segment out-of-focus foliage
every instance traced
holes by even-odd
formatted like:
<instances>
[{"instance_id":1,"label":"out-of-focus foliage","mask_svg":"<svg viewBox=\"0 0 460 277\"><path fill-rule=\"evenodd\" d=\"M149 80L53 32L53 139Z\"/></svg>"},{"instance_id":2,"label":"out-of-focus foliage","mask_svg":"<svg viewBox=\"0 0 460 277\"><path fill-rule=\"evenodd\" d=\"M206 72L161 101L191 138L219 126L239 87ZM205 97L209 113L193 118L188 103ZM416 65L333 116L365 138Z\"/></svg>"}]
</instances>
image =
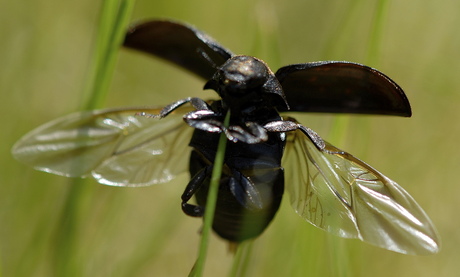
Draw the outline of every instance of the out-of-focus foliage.
<instances>
[{"instance_id":1,"label":"out-of-focus foliage","mask_svg":"<svg viewBox=\"0 0 460 277\"><path fill-rule=\"evenodd\" d=\"M460 132L458 109L460 85L460 36L458 30L460 18L460 1L345 1L341 0L319 1L288 0L284 1L243 1L222 2L209 0L189 1L170 0L150 1L137 0L132 22L148 18L172 18L190 23L209 34L235 53L254 55L268 62L273 70L285 64L322 60L345 60L363 63L377 68L392 78L406 91L413 108L413 117L409 119L378 116L345 116L313 115L299 116L299 120L339 147L358 156L400 184L412 194L430 216L438 228L444 244L439 255L421 257L400 255L358 242L335 238L311 226L296 215L286 200L268 230L255 242L248 268L248 276L455 276L460 257L460 222L457 215L460 186L456 174L460 159L457 143ZM0 17L0 88L2 124L0 151L0 269L4 276L53 276L66 270L64 263L78 269L78 276L185 276L190 270L196 257L201 221L184 215L180 209L180 196L189 176L182 176L170 183L146 188L116 188L99 185L90 180L78 183L84 193L73 200L79 203L77 222L69 231L76 240L68 244L60 229L68 219L63 211L64 201L72 190L72 180L35 171L15 161L10 154L12 144L28 131L42 123L77 110L81 105L87 72L92 56L101 1L3 1ZM106 106L164 105L186 96L212 97L212 91L202 91L203 81L159 60L121 49ZM223 241L214 237L205 270L208 276L225 276L231 265L232 257ZM340 136L334 135L336 126L346 126Z\"/></svg>"}]
</instances>

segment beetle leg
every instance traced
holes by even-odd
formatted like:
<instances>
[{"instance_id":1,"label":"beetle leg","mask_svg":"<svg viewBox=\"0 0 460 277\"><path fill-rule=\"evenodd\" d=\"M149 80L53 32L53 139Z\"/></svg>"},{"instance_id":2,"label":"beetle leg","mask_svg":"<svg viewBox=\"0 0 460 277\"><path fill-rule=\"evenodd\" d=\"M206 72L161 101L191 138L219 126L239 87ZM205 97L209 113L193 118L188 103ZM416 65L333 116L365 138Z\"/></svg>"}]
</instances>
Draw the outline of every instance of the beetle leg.
<instances>
[{"instance_id":1,"label":"beetle leg","mask_svg":"<svg viewBox=\"0 0 460 277\"><path fill-rule=\"evenodd\" d=\"M202 185L204 181L209 174L212 170L212 164L201 169L190 181L186 187L184 192L181 197L182 201L182 209L184 213L190 216L197 217L202 217L204 214L204 207L199 206L187 203L198 190Z\"/></svg>"},{"instance_id":2,"label":"beetle leg","mask_svg":"<svg viewBox=\"0 0 460 277\"><path fill-rule=\"evenodd\" d=\"M250 210L259 210L263 208L263 202L259 193L254 183L249 178L244 175L239 171L235 170L232 175L232 178L230 178L229 183L230 190L236 199L241 205Z\"/></svg>"},{"instance_id":3,"label":"beetle leg","mask_svg":"<svg viewBox=\"0 0 460 277\"><path fill-rule=\"evenodd\" d=\"M205 101L199 98L193 97L189 97L177 101L170 104L166 106L161 110L159 114L150 114L143 112L139 113L138 115L155 118L163 118L165 117L179 107L187 103L189 103L197 110L206 110L211 111L211 110L208 105Z\"/></svg>"},{"instance_id":4,"label":"beetle leg","mask_svg":"<svg viewBox=\"0 0 460 277\"><path fill-rule=\"evenodd\" d=\"M202 130L208 132L217 133L224 132L227 138L231 141L235 142L239 140L238 137L234 136L235 130L231 128L233 127L227 128L224 126L223 122L218 119L218 114L211 110L196 110L198 111L193 111L187 114L183 117L184 121L190 126L194 128Z\"/></svg>"},{"instance_id":5,"label":"beetle leg","mask_svg":"<svg viewBox=\"0 0 460 277\"><path fill-rule=\"evenodd\" d=\"M248 144L254 144L263 142L268 140L268 136L266 131L262 126L255 122L249 122L246 122L244 127L236 125L229 126L228 131L230 135L234 138L234 141L241 141ZM226 132L227 136L228 138L228 134Z\"/></svg>"},{"instance_id":6,"label":"beetle leg","mask_svg":"<svg viewBox=\"0 0 460 277\"><path fill-rule=\"evenodd\" d=\"M215 132L217 133L224 132L226 136L229 140L234 142L241 141L250 144L254 144L266 141L268 138L265 128L254 122L246 122L245 126L232 125L227 128L224 125L222 121L218 119L218 114L211 110L197 110L189 113L184 116L184 121L189 125L194 128L202 130L208 132Z\"/></svg>"},{"instance_id":7,"label":"beetle leg","mask_svg":"<svg viewBox=\"0 0 460 277\"><path fill-rule=\"evenodd\" d=\"M316 132L311 129L300 124L295 121L291 121L287 120L285 121L282 120L278 121L274 121L270 122L263 126L267 131L272 132L285 132L297 130L297 129L301 131L310 138L310 139L320 151L324 151L326 146L325 142L324 141Z\"/></svg>"}]
</instances>

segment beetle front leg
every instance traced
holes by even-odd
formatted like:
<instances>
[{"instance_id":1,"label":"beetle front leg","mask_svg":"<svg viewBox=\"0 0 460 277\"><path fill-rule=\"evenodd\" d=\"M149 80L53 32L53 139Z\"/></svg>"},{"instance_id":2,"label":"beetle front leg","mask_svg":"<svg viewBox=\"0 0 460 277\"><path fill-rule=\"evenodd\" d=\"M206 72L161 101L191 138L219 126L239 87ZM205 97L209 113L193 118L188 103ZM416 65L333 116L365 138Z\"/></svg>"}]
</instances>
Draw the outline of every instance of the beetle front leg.
<instances>
[{"instance_id":1,"label":"beetle front leg","mask_svg":"<svg viewBox=\"0 0 460 277\"><path fill-rule=\"evenodd\" d=\"M274 121L270 122L263 126L267 131L272 132L285 132L297 130L297 129L301 131L310 138L310 139L320 151L325 151L326 144L324 141L316 132L309 128L302 125L296 121L292 118L289 118L293 120L286 120Z\"/></svg>"},{"instance_id":2,"label":"beetle front leg","mask_svg":"<svg viewBox=\"0 0 460 277\"><path fill-rule=\"evenodd\" d=\"M209 175L212 170L212 164L201 169L190 181L187 185L184 192L181 197L182 201L182 209L184 213L190 216L197 217L202 217L204 214L204 207L199 206L187 203L200 188L205 180Z\"/></svg>"},{"instance_id":3,"label":"beetle front leg","mask_svg":"<svg viewBox=\"0 0 460 277\"><path fill-rule=\"evenodd\" d=\"M189 97L177 101L170 104L166 106L161 110L159 114L151 114L143 112L137 114L137 115L155 118L163 118L165 117L176 109L183 105L187 103L189 103L197 110L209 110L210 112L210 108L207 103L203 100L199 98L193 97Z\"/></svg>"},{"instance_id":4,"label":"beetle front leg","mask_svg":"<svg viewBox=\"0 0 460 277\"><path fill-rule=\"evenodd\" d=\"M223 132L229 140L235 142L240 141L249 144L254 144L266 141L268 138L267 133L264 127L255 122L246 122L246 124L242 126L236 125L232 125L226 128L220 118L222 116L211 110L197 110L189 113L184 116L184 121L190 126L194 128L213 133L218 133Z\"/></svg>"},{"instance_id":5,"label":"beetle front leg","mask_svg":"<svg viewBox=\"0 0 460 277\"><path fill-rule=\"evenodd\" d=\"M188 125L194 128L209 132L215 132L219 133L223 130L226 130L222 122L216 119L217 116L215 112L211 110L196 110L184 115L183 119Z\"/></svg>"}]
</instances>

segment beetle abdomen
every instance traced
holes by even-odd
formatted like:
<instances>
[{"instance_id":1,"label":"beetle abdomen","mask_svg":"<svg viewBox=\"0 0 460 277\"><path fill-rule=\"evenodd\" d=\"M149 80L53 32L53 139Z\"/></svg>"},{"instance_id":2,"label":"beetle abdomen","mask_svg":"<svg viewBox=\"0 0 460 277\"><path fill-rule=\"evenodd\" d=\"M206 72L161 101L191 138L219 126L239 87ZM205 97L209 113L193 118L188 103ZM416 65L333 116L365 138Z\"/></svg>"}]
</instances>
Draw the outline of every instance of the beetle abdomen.
<instances>
[{"instance_id":1,"label":"beetle abdomen","mask_svg":"<svg viewBox=\"0 0 460 277\"><path fill-rule=\"evenodd\" d=\"M225 156L224 167L219 186L218 196L213 223L213 229L220 236L228 240L238 242L255 237L261 234L272 220L279 208L284 188L284 172L281 166L281 159L284 146L284 142L278 134L269 134L269 140L263 143L255 144L237 143L229 142ZM190 172L193 177L204 168L212 164L216 149L215 142L219 135L196 130L190 145L195 148L192 152L190 160ZM210 179L211 171L210 169L195 195L199 206L205 208Z\"/></svg>"},{"instance_id":2,"label":"beetle abdomen","mask_svg":"<svg viewBox=\"0 0 460 277\"><path fill-rule=\"evenodd\" d=\"M213 223L213 228L216 233L223 238L232 241L238 242L259 236L264 231L275 215L280 205L284 188L284 176L282 168L274 168L264 175L267 177L264 182L260 182L261 176L239 176L240 174L236 173L231 176L226 175L221 178ZM209 185L209 179L207 179L200 190L196 193L197 202L199 206L205 206L206 202ZM247 183L242 180L246 178L252 181L251 188L247 188Z\"/></svg>"}]
</instances>

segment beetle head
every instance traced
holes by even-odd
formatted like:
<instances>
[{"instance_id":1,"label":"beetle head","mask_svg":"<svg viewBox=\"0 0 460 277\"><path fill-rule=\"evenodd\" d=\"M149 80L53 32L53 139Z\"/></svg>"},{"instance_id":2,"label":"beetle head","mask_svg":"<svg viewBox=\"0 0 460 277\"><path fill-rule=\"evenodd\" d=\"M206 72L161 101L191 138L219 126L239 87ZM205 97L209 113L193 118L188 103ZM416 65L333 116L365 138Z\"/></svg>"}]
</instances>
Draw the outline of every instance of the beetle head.
<instances>
[{"instance_id":1,"label":"beetle head","mask_svg":"<svg viewBox=\"0 0 460 277\"><path fill-rule=\"evenodd\" d=\"M214 75L212 79L207 82L204 89L213 89L220 95L224 102L231 103L236 101L243 102L262 102L272 98L275 99L274 103L278 106L287 107L287 105L281 86L273 73L263 61L254 57L248 56L234 56L226 61L217 71Z\"/></svg>"}]
</instances>

